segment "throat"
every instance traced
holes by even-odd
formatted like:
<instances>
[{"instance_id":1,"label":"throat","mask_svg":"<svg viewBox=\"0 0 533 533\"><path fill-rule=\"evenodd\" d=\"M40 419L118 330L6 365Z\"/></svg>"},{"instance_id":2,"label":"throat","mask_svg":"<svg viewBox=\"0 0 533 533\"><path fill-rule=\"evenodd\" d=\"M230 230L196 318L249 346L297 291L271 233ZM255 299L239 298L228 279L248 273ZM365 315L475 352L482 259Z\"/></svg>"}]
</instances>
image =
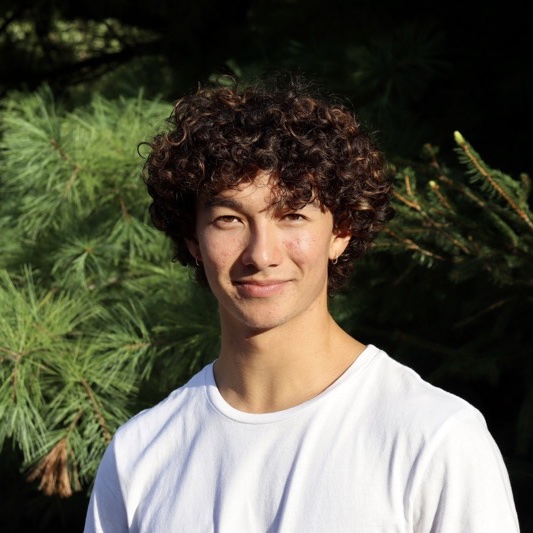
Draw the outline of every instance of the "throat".
<instances>
[{"instance_id":1,"label":"throat","mask_svg":"<svg viewBox=\"0 0 533 533\"><path fill-rule=\"evenodd\" d=\"M260 414L285 410L306 402L328 389L353 363L366 347L339 329L339 333L332 342L326 343L327 349L308 346L296 351L276 351L274 347L267 353L250 352L230 355L222 353L214 367L215 380L220 393L226 402L234 408L243 412Z\"/></svg>"}]
</instances>

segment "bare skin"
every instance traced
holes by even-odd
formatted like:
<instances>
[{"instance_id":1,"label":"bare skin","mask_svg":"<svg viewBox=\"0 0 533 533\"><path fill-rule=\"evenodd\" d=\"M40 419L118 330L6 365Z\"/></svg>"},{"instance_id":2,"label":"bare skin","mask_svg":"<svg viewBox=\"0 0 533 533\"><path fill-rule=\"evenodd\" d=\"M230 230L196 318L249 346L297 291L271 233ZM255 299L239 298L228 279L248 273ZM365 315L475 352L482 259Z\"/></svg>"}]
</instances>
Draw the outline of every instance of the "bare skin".
<instances>
[{"instance_id":1,"label":"bare skin","mask_svg":"<svg viewBox=\"0 0 533 533\"><path fill-rule=\"evenodd\" d=\"M343 254L351 235L333 232L333 216L312 203L297 212L272 208L272 189L276 183L265 174L260 174L253 182L233 191L225 191L212 201L198 204L196 239L188 243L191 253L203 262L209 284L219 303L222 340L221 351L214 367L215 379L222 397L233 407L245 412L260 413L279 411L302 403L321 393L343 374L365 347L346 333L335 322L328 311L327 278L328 262Z\"/></svg>"}]
</instances>

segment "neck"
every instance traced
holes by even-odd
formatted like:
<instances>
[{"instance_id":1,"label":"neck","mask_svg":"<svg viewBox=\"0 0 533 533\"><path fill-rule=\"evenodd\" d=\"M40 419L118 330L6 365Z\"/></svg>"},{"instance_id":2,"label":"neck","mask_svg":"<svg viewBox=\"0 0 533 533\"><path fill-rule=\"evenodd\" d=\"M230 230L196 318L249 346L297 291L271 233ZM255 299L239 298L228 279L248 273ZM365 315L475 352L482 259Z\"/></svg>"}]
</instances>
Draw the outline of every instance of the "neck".
<instances>
[{"instance_id":1,"label":"neck","mask_svg":"<svg viewBox=\"0 0 533 533\"><path fill-rule=\"evenodd\" d=\"M222 323L222 349L214 369L217 385L224 399L232 406L242 411L259 413L279 411L302 403L321 393L343 374L365 347L342 330L328 313L326 317L311 323L300 324L291 323L264 331L236 331L227 324Z\"/></svg>"}]
</instances>

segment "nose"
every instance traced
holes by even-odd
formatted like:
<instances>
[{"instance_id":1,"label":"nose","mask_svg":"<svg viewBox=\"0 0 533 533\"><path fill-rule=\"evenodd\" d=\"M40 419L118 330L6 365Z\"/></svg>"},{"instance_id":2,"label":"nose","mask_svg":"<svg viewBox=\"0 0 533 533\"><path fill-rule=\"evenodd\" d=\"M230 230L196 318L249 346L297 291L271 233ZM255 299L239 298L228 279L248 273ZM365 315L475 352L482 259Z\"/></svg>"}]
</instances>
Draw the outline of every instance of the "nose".
<instances>
[{"instance_id":1,"label":"nose","mask_svg":"<svg viewBox=\"0 0 533 533\"><path fill-rule=\"evenodd\" d=\"M249 230L248 240L242 254L241 259L245 265L251 265L260 270L277 265L281 262L282 254L279 237L272 221L267 220L262 223L251 226Z\"/></svg>"}]
</instances>

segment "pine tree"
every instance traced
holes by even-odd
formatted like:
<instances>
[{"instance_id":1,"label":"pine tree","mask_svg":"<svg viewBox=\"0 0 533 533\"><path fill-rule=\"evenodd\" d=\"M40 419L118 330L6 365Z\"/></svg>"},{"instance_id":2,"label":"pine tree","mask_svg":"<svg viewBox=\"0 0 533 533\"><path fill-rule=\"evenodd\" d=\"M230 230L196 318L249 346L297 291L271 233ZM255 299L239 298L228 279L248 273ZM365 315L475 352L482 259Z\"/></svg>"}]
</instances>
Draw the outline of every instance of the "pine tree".
<instances>
[{"instance_id":1,"label":"pine tree","mask_svg":"<svg viewBox=\"0 0 533 533\"><path fill-rule=\"evenodd\" d=\"M529 290L532 280L526 275L531 269L529 260L533 249L533 214L528 202L531 191L531 179L524 173L518 181L500 171L492 169L485 163L458 131L454 133L459 160L466 169L466 175L457 173L438 162L438 151L428 144L425 148L426 154L430 161L428 168L420 172L409 166L397 171L397 185L395 195L399 221L385 231L386 238L381 240L381 245L391 251L411 250L416 261L430 265L437 261L451 265L450 275L458 282L485 271L492 283L501 286L524 284ZM423 185L418 187L418 174Z\"/></svg>"},{"instance_id":2,"label":"pine tree","mask_svg":"<svg viewBox=\"0 0 533 533\"><path fill-rule=\"evenodd\" d=\"M109 101L95 96L89 107L71 112L57 108L50 91L45 88L34 94L13 94L4 104L0 168L2 182L0 285L0 448L10 441L21 450L30 480L37 480L44 493L65 496L90 484L102 454L115 429L136 411L159 397L217 353L216 309L211 298L188 282L188 272L171 262L170 244L147 223L148 196L141 175L142 158L137 154L137 145L158 128L169 111L168 105L138 99Z\"/></svg>"}]
</instances>

